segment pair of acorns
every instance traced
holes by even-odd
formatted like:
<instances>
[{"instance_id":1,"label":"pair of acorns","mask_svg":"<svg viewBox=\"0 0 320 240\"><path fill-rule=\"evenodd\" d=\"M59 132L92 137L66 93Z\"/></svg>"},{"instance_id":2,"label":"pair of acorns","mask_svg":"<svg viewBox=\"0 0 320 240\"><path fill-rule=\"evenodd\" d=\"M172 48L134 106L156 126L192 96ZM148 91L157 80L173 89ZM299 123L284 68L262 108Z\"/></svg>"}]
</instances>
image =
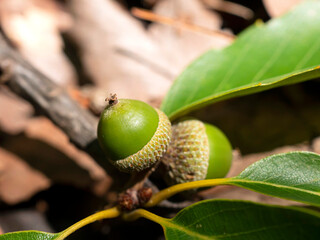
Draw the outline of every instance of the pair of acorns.
<instances>
[{"instance_id":1,"label":"pair of acorns","mask_svg":"<svg viewBox=\"0 0 320 240\"><path fill-rule=\"evenodd\" d=\"M161 111L143 102L137 100L123 99L117 99L116 95L112 95L106 99L108 103L101 115L98 127L98 139L101 147L106 154L110 162L121 171L126 172L138 172L152 167L160 160L166 169L164 178L169 185L186 182L207 179L224 177L227 173L231 165L232 157L232 148L226 136L217 128L212 125L194 119L181 121L172 126L167 116Z\"/></svg>"}]
</instances>

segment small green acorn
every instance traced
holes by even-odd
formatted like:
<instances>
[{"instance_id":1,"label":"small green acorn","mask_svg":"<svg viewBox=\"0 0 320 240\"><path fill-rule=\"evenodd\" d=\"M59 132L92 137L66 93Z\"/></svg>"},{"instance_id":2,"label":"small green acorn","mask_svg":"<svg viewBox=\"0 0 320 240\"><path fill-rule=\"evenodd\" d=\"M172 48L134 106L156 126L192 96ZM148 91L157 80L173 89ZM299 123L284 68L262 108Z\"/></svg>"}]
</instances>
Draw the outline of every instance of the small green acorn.
<instances>
[{"instance_id":1,"label":"small green acorn","mask_svg":"<svg viewBox=\"0 0 320 240\"><path fill-rule=\"evenodd\" d=\"M128 99L117 99L116 95L111 95L111 97L106 99L108 103L100 117L97 131L99 144L106 154L110 162L121 171L126 172L138 172L151 167L161 158L166 151L170 141L171 131L171 123L164 113L141 101Z\"/></svg>"},{"instance_id":2,"label":"small green acorn","mask_svg":"<svg viewBox=\"0 0 320 240\"><path fill-rule=\"evenodd\" d=\"M172 138L170 144L166 153L162 159L162 162L165 167L165 179L168 185L200 180L207 179L224 177L228 172L230 168L232 160L232 148L230 143L224 134L217 128L213 125L196 120L185 120L172 126Z\"/></svg>"}]
</instances>

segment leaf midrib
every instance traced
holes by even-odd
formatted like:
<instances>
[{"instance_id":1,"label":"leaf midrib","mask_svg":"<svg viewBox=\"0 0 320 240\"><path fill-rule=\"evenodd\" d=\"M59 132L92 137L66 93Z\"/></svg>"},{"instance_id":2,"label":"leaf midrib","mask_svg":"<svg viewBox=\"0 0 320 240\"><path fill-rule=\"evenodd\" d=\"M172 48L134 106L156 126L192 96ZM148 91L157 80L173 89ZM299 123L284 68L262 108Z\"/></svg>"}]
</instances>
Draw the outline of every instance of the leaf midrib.
<instances>
[{"instance_id":1,"label":"leaf midrib","mask_svg":"<svg viewBox=\"0 0 320 240\"><path fill-rule=\"evenodd\" d=\"M233 89L227 90L221 93L215 93L206 97L202 98L199 100L185 105L185 106L178 109L169 114L169 117L171 120L178 116L182 113L186 111L193 110L193 106L194 107L200 104L209 102L215 99L218 99L230 94L240 92L243 90L248 89L252 89L258 87L263 87L271 85L275 85L279 83L304 73L320 70L320 66L314 66L307 69L297 72L293 71L289 73L285 74L281 76L277 76L261 80L259 83L250 83L246 85L240 86ZM172 106L168 104L167 104L166 108L170 109ZM278 80L272 81L272 79L278 79L276 78L280 77Z\"/></svg>"}]
</instances>

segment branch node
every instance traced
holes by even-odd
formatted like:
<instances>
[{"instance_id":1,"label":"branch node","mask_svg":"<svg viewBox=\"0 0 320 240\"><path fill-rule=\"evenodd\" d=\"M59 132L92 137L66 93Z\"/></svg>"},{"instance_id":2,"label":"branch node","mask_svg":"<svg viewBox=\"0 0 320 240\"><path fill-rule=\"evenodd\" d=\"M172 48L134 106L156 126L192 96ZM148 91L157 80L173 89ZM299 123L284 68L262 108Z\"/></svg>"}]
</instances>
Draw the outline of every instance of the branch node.
<instances>
[{"instance_id":1,"label":"branch node","mask_svg":"<svg viewBox=\"0 0 320 240\"><path fill-rule=\"evenodd\" d=\"M112 106L117 104L118 102L117 94L112 94L111 92L110 96L105 99L105 101L107 101L109 106Z\"/></svg>"}]
</instances>

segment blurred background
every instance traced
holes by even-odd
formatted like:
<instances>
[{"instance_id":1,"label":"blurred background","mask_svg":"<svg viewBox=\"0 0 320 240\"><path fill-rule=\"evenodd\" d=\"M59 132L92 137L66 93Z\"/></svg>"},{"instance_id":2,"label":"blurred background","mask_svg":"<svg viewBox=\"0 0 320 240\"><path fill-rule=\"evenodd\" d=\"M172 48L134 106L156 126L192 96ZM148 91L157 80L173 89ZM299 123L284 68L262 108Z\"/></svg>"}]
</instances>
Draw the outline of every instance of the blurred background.
<instances>
[{"instance_id":1,"label":"blurred background","mask_svg":"<svg viewBox=\"0 0 320 240\"><path fill-rule=\"evenodd\" d=\"M143 100L158 108L163 98L174 80L190 62L209 49L220 49L232 44L236 35L258 20L265 22L288 11L303 0L255 0L224 1L220 0L89 0L0 0L0 30L23 57L62 88L66 89L72 98L97 117L105 105L104 99L111 93L116 93L119 97ZM108 194L113 179L87 154L70 143L68 137L47 118L43 116L28 102L13 93L4 85L0 85L0 233L30 229L54 232L61 231L75 222L107 206L115 196ZM216 125L223 130L230 139L234 148L234 163L228 176L234 176L250 164L270 154L295 150L310 150L320 153L320 112L319 79L305 83L284 87L249 96L221 102L192 113L196 117ZM67 239L126 239L133 236L142 239L163 239L161 227L144 219L133 223L123 223L119 219L91 224ZM229 186L205 190L198 195L202 198L233 198L280 204L291 204L287 201L276 199ZM170 216L173 212L165 209L154 209L161 215Z\"/></svg>"}]
</instances>

